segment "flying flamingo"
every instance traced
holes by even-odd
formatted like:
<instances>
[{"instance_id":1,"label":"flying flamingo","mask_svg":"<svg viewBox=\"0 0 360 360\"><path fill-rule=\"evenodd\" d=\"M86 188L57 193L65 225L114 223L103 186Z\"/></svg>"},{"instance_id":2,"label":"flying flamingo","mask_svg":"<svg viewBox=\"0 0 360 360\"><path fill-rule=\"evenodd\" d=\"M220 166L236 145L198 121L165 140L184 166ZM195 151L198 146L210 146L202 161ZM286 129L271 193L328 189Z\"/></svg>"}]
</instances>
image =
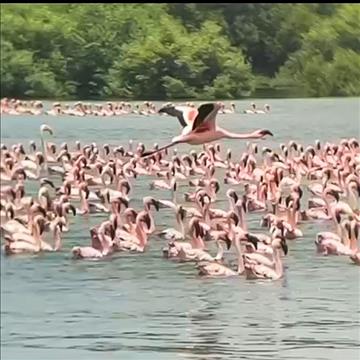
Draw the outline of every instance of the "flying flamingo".
<instances>
[{"instance_id":1,"label":"flying flamingo","mask_svg":"<svg viewBox=\"0 0 360 360\"><path fill-rule=\"evenodd\" d=\"M177 116L180 122L184 128L182 134L172 139L171 143L157 149L143 152L141 157L149 156L155 153L166 149L180 143L187 143L193 145L199 145L219 140L223 138L234 139L257 139L262 138L267 135L274 136L269 130L257 130L251 133L245 133L243 134L230 132L216 125L216 116L221 106L215 103L208 103L201 105L197 110L196 118L194 110L186 112L179 110L174 111L174 107L165 107L159 110L160 114L163 112L173 116ZM185 117L189 121L184 121ZM194 119L191 123L190 118Z\"/></svg>"}]
</instances>

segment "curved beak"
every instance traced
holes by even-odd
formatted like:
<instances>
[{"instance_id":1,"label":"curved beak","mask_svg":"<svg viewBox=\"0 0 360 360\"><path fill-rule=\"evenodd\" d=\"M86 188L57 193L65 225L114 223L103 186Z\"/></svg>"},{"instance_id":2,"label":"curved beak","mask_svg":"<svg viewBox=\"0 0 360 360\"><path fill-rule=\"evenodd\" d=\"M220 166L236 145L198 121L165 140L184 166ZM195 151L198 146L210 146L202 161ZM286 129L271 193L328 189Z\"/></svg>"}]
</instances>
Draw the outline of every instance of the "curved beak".
<instances>
[{"instance_id":1,"label":"curved beak","mask_svg":"<svg viewBox=\"0 0 360 360\"><path fill-rule=\"evenodd\" d=\"M126 190L126 194L129 194L130 190L130 186L128 182L126 180L122 185Z\"/></svg>"},{"instance_id":2,"label":"curved beak","mask_svg":"<svg viewBox=\"0 0 360 360\"><path fill-rule=\"evenodd\" d=\"M55 189L55 187L54 183L50 180L46 178L43 178L41 181L41 183L44 183L49 185L53 188Z\"/></svg>"},{"instance_id":3,"label":"curved beak","mask_svg":"<svg viewBox=\"0 0 360 360\"><path fill-rule=\"evenodd\" d=\"M264 129L266 130L261 130L261 135L266 136L264 135L274 136L272 132L270 130Z\"/></svg>"},{"instance_id":4,"label":"curved beak","mask_svg":"<svg viewBox=\"0 0 360 360\"><path fill-rule=\"evenodd\" d=\"M332 195L335 199L338 203L340 199L339 193L338 192L334 190L330 190L329 192L328 190L328 194Z\"/></svg>"},{"instance_id":5,"label":"curved beak","mask_svg":"<svg viewBox=\"0 0 360 360\"><path fill-rule=\"evenodd\" d=\"M159 201L158 201L155 199L152 200L152 205L155 207L156 211L159 211L160 208Z\"/></svg>"},{"instance_id":6,"label":"curved beak","mask_svg":"<svg viewBox=\"0 0 360 360\"><path fill-rule=\"evenodd\" d=\"M216 180L215 185L215 193L217 194L219 192L220 188L220 186L218 182Z\"/></svg>"},{"instance_id":7,"label":"curved beak","mask_svg":"<svg viewBox=\"0 0 360 360\"><path fill-rule=\"evenodd\" d=\"M14 219L15 215L14 209L11 205L7 210L7 212L11 213L10 214L10 218L13 219Z\"/></svg>"},{"instance_id":8,"label":"curved beak","mask_svg":"<svg viewBox=\"0 0 360 360\"><path fill-rule=\"evenodd\" d=\"M180 218L183 222L186 216L186 211L181 205L179 210Z\"/></svg>"},{"instance_id":9,"label":"curved beak","mask_svg":"<svg viewBox=\"0 0 360 360\"><path fill-rule=\"evenodd\" d=\"M53 135L53 131L48 125L44 124L40 127L41 132L45 132L45 131L52 135Z\"/></svg>"},{"instance_id":10,"label":"curved beak","mask_svg":"<svg viewBox=\"0 0 360 360\"><path fill-rule=\"evenodd\" d=\"M65 192L66 195L70 195L71 193L71 187L70 183L68 183L64 186Z\"/></svg>"},{"instance_id":11,"label":"curved beak","mask_svg":"<svg viewBox=\"0 0 360 360\"><path fill-rule=\"evenodd\" d=\"M112 224L110 227L110 236L112 240L115 238L115 229Z\"/></svg>"},{"instance_id":12,"label":"curved beak","mask_svg":"<svg viewBox=\"0 0 360 360\"><path fill-rule=\"evenodd\" d=\"M128 200L123 197L120 197L118 198L120 202L121 203L127 208L129 207L129 203Z\"/></svg>"},{"instance_id":13,"label":"curved beak","mask_svg":"<svg viewBox=\"0 0 360 360\"><path fill-rule=\"evenodd\" d=\"M232 192L230 196L234 199L235 205L239 199L239 198L236 192L234 192L236 191Z\"/></svg>"},{"instance_id":14,"label":"curved beak","mask_svg":"<svg viewBox=\"0 0 360 360\"><path fill-rule=\"evenodd\" d=\"M259 242L258 238L257 238L254 236L250 234L246 234L246 240L253 244L256 250L258 247L258 242Z\"/></svg>"}]
</instances>

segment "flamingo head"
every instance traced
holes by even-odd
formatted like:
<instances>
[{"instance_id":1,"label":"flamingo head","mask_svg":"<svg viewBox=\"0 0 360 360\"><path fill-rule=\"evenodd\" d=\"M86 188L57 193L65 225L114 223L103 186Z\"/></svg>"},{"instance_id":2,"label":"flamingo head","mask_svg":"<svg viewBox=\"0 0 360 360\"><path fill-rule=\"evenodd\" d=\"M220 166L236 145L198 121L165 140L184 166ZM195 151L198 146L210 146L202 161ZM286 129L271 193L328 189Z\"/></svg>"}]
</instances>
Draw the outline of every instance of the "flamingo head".
<instances>
[{"instance_id":1,"label":"flamingo head","mask_svg":"<svg viewBox=\"0 0 360 360\"><path fill-rule=\"evenodd\" d=\"M338 192L334 189L327 187L324 191L324 196L328 196L329 195L333 196L336 201L338 202L340 199L339 192Z\"/></svg>"},{"instance_id":2,"label":"flamingo head","mask_svg":"<svg viewBox=\"0 0 360 360\"><path fill-rule=\"evenodd\" d=\"M146 210L150 211L152 206L153 207L154 207L156 211L159 211L159 202L155 199L152 197L148 196L143 198L143 203Z\"/></svg>"},{"instance_id":3,"label":"flamingo head","mask_svg":"<svg viewBox=\"0 0 360 360\"><path fill-rule=\"evenodd\" d=\"M355 148L353 149L358 149L359 147L359 141L354 138L352 139L350 139L349 143L351 147Z\"/></svg>"},{"instance_id":4,"label":"flamingo head","mask_svg":"<svg viewBox=\"0 0 360 360\"><path fill-rule=\"evenodd\" d=\"M185 220L187 212L186 211L182 206L179 206L177 209L176 215L177 219L179 219L181 222Z\"/></svg>"},{"instance_id":5,"label":"flamingo head","mask_svg":"<svg viewBox=\"0 0 360 360\"><path fill-rule=\"evenodd\" d=\"M210 206L211 202L211 199L209 195L204 191L204 193L200 192L202 193L199 192L199 201L201 205L203 208L207 206Z\"/></svg>"},{"instance_id":6,"label":"flamingo head","mask_svg":"<svg viewBox=\"0 0 360 360\"><path fill-rule=\"evenodd\" d=\"M37 203L33 203L30 208L30 213L34 215L37 213L40 213L45 219L46 215L46 212L44 208L40 206L41 205Z\"/></svg>"},{"instance_id":7,"label":"flamingo head","mask_svg":"<svg viewBox=\"0 0 360 360\"><path fill-rule=\"evenodd\" d=\"M25 172L24 168L19 166L15 171L14 170L13 177L14 181L15 179L26 180L27 178L26 172Z\"/></svg>"},{"instance_id":8,"label":"flamingo head","mask_svg":"<svg viewBox=\"0 0 360 360\"><path fill-rule=\"evenodd\" d=\"M234 189L228 189L226 195L228 198L232 198L235 204L238 200L239 199L237 194Z\"/></svg>"},{"instance_id":9,"label":"flamingo head","mask_svg":"<svg viewBox=\"0 0 360 360\"><path fill-rule=\"evenodd\" d=\"M42 133L47 132L51 135L53 135L53 131L51 127L50 127L46 124L42 124L40 128L40 132Z\"/></svg>"},{"instance_id":10,"label":"flamingo head","mask_svg":"<svg viewBox=\"0 0 360 360\"><path fill-rule=\"evenodd\" d=\"M248 233L246 233L245 238L245 240L254 246L256 252L257 248L258 250L258 245L259 239L256 237Z\"/></svg>"},{"instance_id":11,"label":"flamingo head","mask_svg":"<svg viewBox=\"0 0 360 360\"><path fill-rule=\"evenodd\" d=\"M49 185L50 186L54 189L55 189L55 186L53 182L47 178L41 178L40 183L41 186Z\"/></svg>"},{"instance_id":12,"label":"flamingo head","mask_svg":"<svg viewBox=\"0 0 360 360\"><path fill-rule=\"evenodd\" d=\"M138 214L138 218L140 221L141 222L146 225L148 231L149 230L151 229L152 222L150 217L148 213L146 212L141 212Z\"/></svg>"},{"instance_id":13,"label":"flamingo head","mask_svg":"<svg viewBox=\"0 0 360 360\"><path fill-rule=\"evenodd\" d=\"M60 145L60 149L63 150L68 151L68 146L66 142L64 142Z\"/></svg>"}]
</instances>

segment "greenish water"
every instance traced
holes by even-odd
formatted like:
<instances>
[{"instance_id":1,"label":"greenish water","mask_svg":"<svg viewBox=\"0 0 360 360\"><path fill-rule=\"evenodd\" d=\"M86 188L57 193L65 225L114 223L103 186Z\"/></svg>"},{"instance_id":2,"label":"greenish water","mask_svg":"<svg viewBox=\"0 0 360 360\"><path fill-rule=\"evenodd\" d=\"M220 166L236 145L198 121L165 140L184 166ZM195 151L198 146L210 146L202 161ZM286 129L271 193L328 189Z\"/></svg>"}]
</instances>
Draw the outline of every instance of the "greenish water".
<instances>
[{"instance_id":1,"label":"greenish water","mask_svg":"<svg viewBox=\"0 0 360 360\"><path fill-rule=\"evenodd\" d=\"M247 281L243 279L200 279L193 264L179 264L162 259L161 250L164 242L155 236L151 238L148 251L141 255L117 254L108 260L75 262L71 259L70 250L75 244L89 245L89 227L102 221L103 216L71 218L70 232L64 235L64 247L63 252L36 256L1 257L1 359L8 360L96 359L163 360L193 359L200 360L279 359L318 360L359 359L359 267L353 266L346 257L321 257L315 254L314 238L316 233L329 228L328 222L314 222L300 225L305 237L289 243L289 253L285 260L286 272L284 280L271 283ZM274 132L275 138L259 142L261 146L275 146L293 139L309 144L318 139L322 141L337 141L345 137L359 137L359 99L286 99L256 101L259 107L267 102L273 107L270 115L251 115L235 114L219 116L219 122L227 129L246 132L258 128L268 128ZM150 146L156 141L161 145L181 131L175 118L155 116L151 117L132 116L108 118L89 117L1 116L1 142L8 144L21 142L28 146L29 140L34 139L39 145L39 125L48 123L55 131L53 142L60 144L65 141L73 146L78 138L82 144L93 142L115 145L126 144L130 138ZM147 179L141 178L136 181L131 206L140 208L142 197L149 194L166 199L169 194L159 191L150 191ZM246 142L236 141L223 141L222 149L232 148L234 158L239 159ZM156 218L157 228L174 225L174 216L169 212L163 211ZM259 215L252 214L247 216L251 229L259 230ZM225 208L227 204L223 195L228 187L222 185L220 200L217 206ZM235 102L238 109L248 108L249 101ZM179 145L178 150L186 151L191 147ZM230 258L235 255L231 251L225 255Z\"/></svg>"}]
</instances>

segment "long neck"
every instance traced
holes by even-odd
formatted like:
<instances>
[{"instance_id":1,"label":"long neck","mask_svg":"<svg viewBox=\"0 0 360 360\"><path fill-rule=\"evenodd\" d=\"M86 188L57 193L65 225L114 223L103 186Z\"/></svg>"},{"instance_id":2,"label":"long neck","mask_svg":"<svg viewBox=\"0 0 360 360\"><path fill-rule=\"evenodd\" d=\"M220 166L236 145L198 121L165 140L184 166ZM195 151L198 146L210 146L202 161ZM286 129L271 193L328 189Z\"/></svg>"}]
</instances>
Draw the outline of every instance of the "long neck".
<instances>
[{"instance_id":1,"label":"long neck","mask_svg":"<svg viewBox=\"0 0 360 360\"><path fill-rule=\"evenodd\" d=\"M177 204L176 194L176 190L175 192L174 187L172 187L171 192L172 196L172 200L175 205Z\"/></svg>"},{"instance_id":2,"label":"long neck","mask_svg":"<svg viewBox=\"0 0 360 360\"><path fill-rule=\"evenodd\" d=\"M336 231L340 238L344 237L343 236L344 230L341 224L342 223L337 222L335 218L335 223Z\"/></svg>"},{"instance_id":3,"label":"long neck","mask_svg":"<svg viewBox=\"0 0 360 360\"><path fill-rule=\"evenodd\" d=\"M293 215L293 206L289 207L288 207L286 211L287 211L287 219L289 224L293 227L295 227Z\"/></svg>"},{"instance_id":4,"label":"long neck","mask_svg":"<svg viewBox=\"0 0 360 360\"><path fill-rule=\"evenodd\" d=\"M352 251L358 251L358 246L357 242L358 240L355 231L355 226L357 226L356 223L354 226L353 224L351 228L350 239L350 247Z\"/></svg>"},{"instance_id":5,"label":"long neck","mask_svg":"<svg viewBox=\"0 0 360 360\"><path fill-rule=\"evenodd\" d=\"M62 245L61 232L59 228L59 226L55 226L54 233L54 250L56 251L60 250Z\"/></svg>"},{"instance_id":6,"label":"long neck","mask_svg":"<svg viewBox=\"0 0 360 360\"><path fill-rule=\"evenodd\" d=\"M235 211L235 202L233 198L231 197L228 198L229 202L229 207L231 211Z\"/></svg>"},{"instance_id":7,"label":"long neck","mask_svg":"<svg viewBox=\"0 0 360 360\"><path fill-rule=\"evenodd\" d=\"M98 234L98 238L101 244L101 250L104 255L108 254L109 250L109 244L106 238L104 233L99 229Z\"/></svg>"},{"instance_id":8,"label":"long neck","mask_svg":"<svg viewBox=\"0 0 360 360\"><path fill-rule=\"evenodd\" d=\"M204 209L203 207L203 212L204 220L206 224L210 224L211 222L209 208L210 208L210 204L205 204Z\"/></svg>"},{"instance_id":9,"label":"long neck","mask_svg":"<svg viewBox=\"0 0 360 360\"><path fill-rule=\"evenodd\" d=\"M83 191L81 189L79 190L80 194L81 206L83 211L86 212L90 211L89 210L89 205L87 200L84 196Z\"/></svg>"},{"instance_id":10,"label":"long neck","mask_svg":"<svg viewBox=\"0 0 360 360\"><path fill-rule=\"evenodd\" d=\"M36 247L37 245L37 250L40 251L41 251L41 244L42 240L41 238L40 231L39 227L37 223L34 223L33 226L33 235L35 242Z\"/></svg>"},{"instance_id":11,"label":"long neck","mask_svg":"<svg viewBox=\"0 0 360 360\"><path fill-rule=\"evenodd\" d=\"M235 241L235 245L238 257L238 268L237 270L238 274L242 274L243 273L245 269L244 264L244 260L242 256L240 241L238 237L236 235Z\"/></svg>"},{"instance_id":12,"label":"long neck","mask_svg":"<svg viewBox=\"0 0 360 360\"><path fill-rule=\"evenodd\" d=\"M41 172L41 165L36 163L36 178L40 178Z\"/></svg>"},{"instance_id":13,"label":"long neck","mask_svg":"<svg viewBox=\"0 0 360 360\"><path fill-rule=\"evenodd\" d=\"M27 213L28 217L28 226L29 230L32 229L33 223L33 214L30 207L29 205Z\"/></svg>"},{"instance_id":14,"label":"long neck","mask_svg":"<svg viewBox=\"0 0 360 360\"><path fill-rule=\"evenodd\" d=\"M280 252L278 248L274 249L274 254L275 266L275 270L279 277L281 277L283 274L283 265L280 256Z\"/></svg>"},{"instance_id":15,"label":"long neck","mask_svg":"<svg viewBox=\"0 0 360 360\"><path fill-rule=\"evenodd\" d=\"M41 132L41 143L43 151L44 159L44 167L47 172L48 170L48 165L47 152L46 143L43 137L43 135Z\"/></svg>"},{"instance_id":16,"label":"long neck","mask_svg":"<svg viewBox=\"0 0 360 360\"><path fill-rule=\"evenodd\" d=\"M198 237L194 236L193 235L191 242L192 247L198 249L204 249L205 247L205 245L202 238L199 235Z\"/></svg>"},{"instance_id":17,"label":"long neck","mask_svg":"<svg viewBox=\"0 0 360 360\"><path fill-rule=\"evenodd\" d=\"M65 210L62 214L62 217L65 221L65 227L68 228L69 226L69 220L67 214L67 213Z\"/></svg>"},{"instance_id":18,"label":"long neck","mask_svg":"<svg viewBox=\"0 0 360 360\"><path fill-rule=\"evenodd\" d=\"M353 242L352 232L350 229L350 234L344 225L342 224L338 226L340 231L339 235L341 239L341 240L346 247L348 247L352 248Z\"/></svg>"},{"instance_id":19,"label":"long neck","mask_svg":"<svg viewBox=\"0 0 360 360\"><path fill-rule=\"evenodd\" d=\"M137 227L136 223L130 222L128 224L128 232L136 236L137 234Z\"/></svg>"},{"instance_id":20,"label":"long neck","mask_svg":"<svg viewBox=\"0 0 360 360\"><path fill-rule=\"evenodd\" d=\"M335 224L336 226L337 224L334 211L332 211L331 206L331 204L327 197L328 196L324 196L323 198L325 202L327 210L328 210L328 216L329 214L332 218Z\"/></svg>"},{"instance_id":21,"label":"long neck","mask_svg":"<svg viewBox=\"0 0 360 360\"><path fill-rule=\"evenodd\" d=\"M185 228L184 224L180 216L179 215L178 222L180 228L180 232L182 233L184 240L186 236Z\"/></svg>"},{"instance_id":22,"label":"long neck","mask_svg":"<svg viewBox=\"0 0 360 360\"><path fill-rule=\"evenodd\" d=\"M245 220L244 213L242 206L240 206L239 213L240 227L245 231L247 231L247 225Z\"/></svg>"},{"instance_id":23,"label":"long neck","mask_svg":"<svg viewBox=\"0 0 360 360\"><path fill-rule=\"evenodd\" d=\"M143 228L143 227L142 223L141 223L137 225L136 230L136 236L138 237L139 241L139 245L143 247L145 247L145 246L147 242L147 236Z\"/></svg>"},{"instance_id":24,"label":"long neck","mask_svg":"<svg viewBox=\"0 0 360 360\"><path fill-rule=\"evenodd\" d=\"M243 134L231 132L221 128L218 128L218 131L220 131L224 138L233 139L253 139L258 138L249 133L243 133Z\"/></svg>"},{"instance_id":25,"label":"long neck","mask_svg":"<svg viewBox=\"0 0 360 360\"><path fill-rule=\"evenodd\" d=\"M260 197L261 182L259 180L256 185L256 198L259 202L261 200Z\"/></svg>"},{"instance_id":26,"label":"long neck","mask_svg":"<svg viewBox=\"0 0 360 360\"><path fill-rule=\"evenodd\" d=\"M150 211L148 213L150 220L150 227L147 232L147 234L152 234L155 230L155 224L154 219Z\"/></svg>"},{"instance_id":27,"label":"long neck","mask_svg":"<svg viewBox=\"0 0 360 360\"><path fill-rule=\"evenodd\" d=\"M216 261L219 261L223 259L224 249L221 243L221 241L217 241L218 250L216 255L215 258Z\"/></svg>"},{"instance_id":28,"label":"long neck","mask_svg":"<svg viewBox=\"0 0 360 360\"><path fill-rule=\"evenodd\" d=\"M352 210L356 210L358 207L357 202L357 198L354 192L350 186L347 187L349 204Z\"/></svg>"}]
</instances>

